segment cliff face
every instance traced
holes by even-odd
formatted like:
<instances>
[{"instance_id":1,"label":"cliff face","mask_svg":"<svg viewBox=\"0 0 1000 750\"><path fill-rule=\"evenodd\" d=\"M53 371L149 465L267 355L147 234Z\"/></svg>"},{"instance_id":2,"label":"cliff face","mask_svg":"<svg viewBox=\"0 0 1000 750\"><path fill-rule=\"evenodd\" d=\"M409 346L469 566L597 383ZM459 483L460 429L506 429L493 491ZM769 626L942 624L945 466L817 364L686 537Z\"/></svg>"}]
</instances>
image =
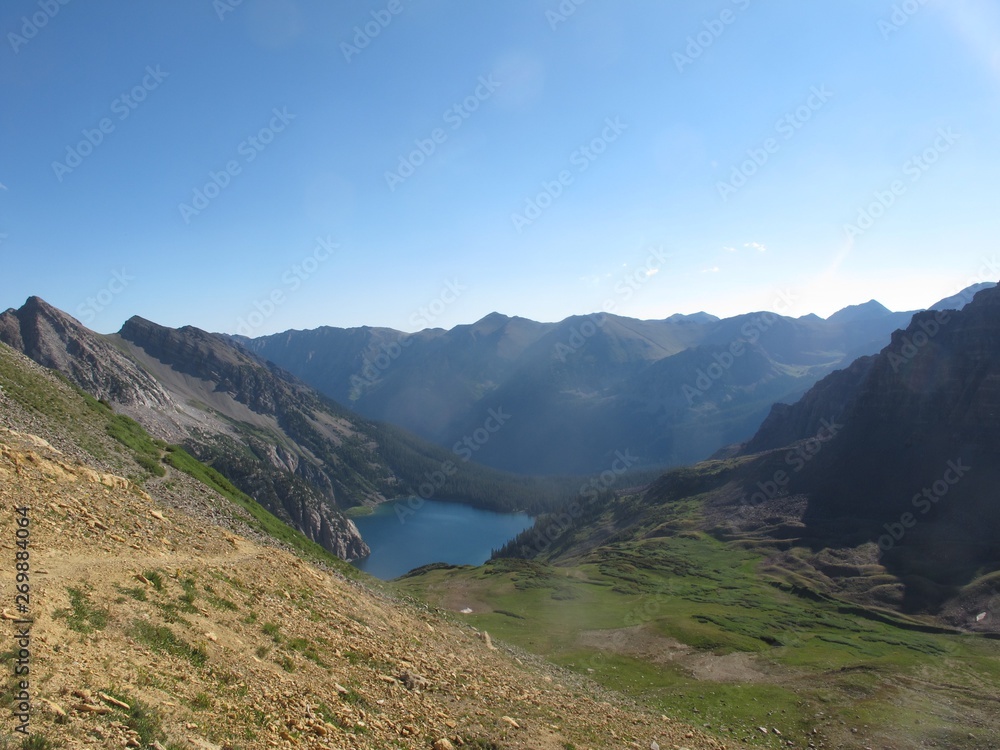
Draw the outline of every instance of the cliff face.
<instances>
[{"instance_id":1,"label":"cliff face","mask_svg":"<svg viewBox=\"0 0 1000 750\"><path fill-rule=\"evenodd\" d=\"M821 380L793 405L776 402L756 433L746 444L741 453L744 455L777 448L817 435L823 428L823 420L836 420L841 418L852 403L860 386L869 373L875 358L870 356L860 358L844 369L836 371Z\"/></svg>"},{"instance_id":2,"label":"cliff face","mask_svg":"<svg viewBox=\"0 0 1000 750\"><path fill-rule=\"evenodd\" d=\"M815 437L822 419L838 422L837 437L817 444L817 451L787 482L788 493L802 493L810 498L803 522L829 539L877 542L883 564L902 578L912 578L912 595L932 599L946 596L945 588L961 586L985 566L993 566L1000 557L1000 502L996 489L1000 484L1000 402L1000 287L983 290L962 310L927 311L914 315L908 328L894 332L890 344L875 357L857 361L849 368L826 377L794 406L776 406L746 451L767 449Z\"/></svg>"},{"instance_id":3,"label":"cliff face","mask_svg":"<svg viewBox=\"0 0 1000 750\"><path fill-rule=\"evenodd\" d=\"M370 552L353 522L344 516L339 506L384 499L371 478L391 484L396 478L384 464L360 477L338 454L338 448L348 441L354 425L288 376L226 340L190 327L175 331L136 317L127 322L118 336L100 336L38 298L30 298L22 308L0 314L0 340L44 366L58 371L91 395L104 399L167 441L180 443L274 513L341 558L356 559Z\"/></svg>"}]
</instances>

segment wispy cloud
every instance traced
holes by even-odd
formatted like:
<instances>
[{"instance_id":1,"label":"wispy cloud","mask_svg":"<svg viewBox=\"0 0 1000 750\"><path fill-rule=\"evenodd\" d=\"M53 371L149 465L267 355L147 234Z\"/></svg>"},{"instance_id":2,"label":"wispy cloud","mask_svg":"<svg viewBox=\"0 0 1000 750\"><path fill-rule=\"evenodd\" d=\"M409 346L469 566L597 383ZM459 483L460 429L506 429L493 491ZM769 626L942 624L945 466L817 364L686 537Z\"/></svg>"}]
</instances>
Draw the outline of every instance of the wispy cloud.
<instances>
[{"instance_id":1,"label":"wispy cloud","mask_svg":"<svg viewBox=\"0 0 1000 750\"><path fill-rule=\"evenodd\" d=\"M757 251L762 253L767 251L766 246L761 243L755 242L749 242L744 244L744 247L756 249Z\"/></svg>"},{"instance_id":2,"label":"wispy cloud","mask_svg":"<svg viewBox=\"0 0 1000 750\"><path fill-rule=\"evenodd\" d=\"M720 270L719 266L712 266L714 267L706 268L701 270L701 273L718 273Z\"/></svg>"},{"instance_id":3,"label":"wispy cloud","mask_svg":"<svg viewBox=\"0 0 1000 750\"><path fill-rule=\"evenodd\" d=\"M731 253L734 253L738 252L737 248L730 246L725 246L723 247L724 251Z\"/></svg>"}]
</instances>

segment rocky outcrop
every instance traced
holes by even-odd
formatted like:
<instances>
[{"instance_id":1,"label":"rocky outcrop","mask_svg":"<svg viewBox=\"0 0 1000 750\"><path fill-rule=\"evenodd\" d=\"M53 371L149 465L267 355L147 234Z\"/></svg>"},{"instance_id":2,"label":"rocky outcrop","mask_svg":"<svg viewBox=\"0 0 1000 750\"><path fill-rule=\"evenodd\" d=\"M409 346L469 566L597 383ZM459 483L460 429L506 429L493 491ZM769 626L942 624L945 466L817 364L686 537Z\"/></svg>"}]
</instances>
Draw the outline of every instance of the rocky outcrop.
<instances>
[{"instance_id":1,"label":"rocky outcrop","mask_svg":"<svg viewBox=\"0 0 1000 750\"><path fill-rule=\"evenodd\" d=\"M173 405L172 399L150 375L108 342L84 327L75 319L36 297L30 297L19 310L9 309L0 315L0 340L45 367L58 371L96 398L131 407L170 409Z\"/></svg>"},{"instance_id":2,"label":"rocky outcrop","mask_svg":"<svg viewBox=\"0 0 1000 750\"><path fill-rule=\"evenodd\" d=\"M361 477L351 470L351 460L341 460L336 451L351 428L350 419L339 414L317 419L314 411L323 407L322 400L275 367L267 365L232 342L191 327L173 330L136 317L127 322L119 336L100 336L35 296L19 309L0 314L0 340L44 366L57 371L84 390L138 420L152 432L179 443L273 513L342 559L358 559L371 553L355 525L343 513L338 503L353 504L384 499L367 476ZM390 468L381 465L379 475L397 481ZM203 408L192 407L193 400L204 404Z\"/></svg>"}]
</instances>

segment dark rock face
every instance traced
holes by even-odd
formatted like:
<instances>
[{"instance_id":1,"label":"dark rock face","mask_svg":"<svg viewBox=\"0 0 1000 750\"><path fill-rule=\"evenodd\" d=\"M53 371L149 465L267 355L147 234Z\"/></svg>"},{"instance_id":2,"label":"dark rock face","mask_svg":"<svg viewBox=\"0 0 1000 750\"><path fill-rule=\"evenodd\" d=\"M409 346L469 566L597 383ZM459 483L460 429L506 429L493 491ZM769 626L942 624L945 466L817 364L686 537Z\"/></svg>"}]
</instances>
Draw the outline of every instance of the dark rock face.
<instances>
[{"instance_id":1,"label":"dark rock face","mask_svg":"<svg viewBox=\"0 0 1000 750\"><path fill-rule=\"evenodd\" d=\"M843 370L838 370L818 382L794 405L779 403L775 404L755 435L747 442L741 453L748 454L782 447L817 435L823 428L823 420L836 421L842 417L856 395L861 384L870 372L875 357L870 356L857 359Z\"/></svg>"},{"instance_id":2,"label":"dark rock face","mask_svg":"<svg viewBox=\"0 0 1000 750\"><path fill-rule=\"evenodd\" d=\"M777 405L745 451L763 450L814 437L823 418L841 424L836 438L827 442L787 486L789 493L802 492L810 498L803 522L828 539L877 542L883 564L907 583L908 608L932 608L984 568L995 567L1000 559L1000 390L1000 287L981 290L964 310L926 311L915 315L907 329L894 332L890 344L876 356L857 361L851 367L828 376L793 406Z\"/></svg>"}]
</instances>

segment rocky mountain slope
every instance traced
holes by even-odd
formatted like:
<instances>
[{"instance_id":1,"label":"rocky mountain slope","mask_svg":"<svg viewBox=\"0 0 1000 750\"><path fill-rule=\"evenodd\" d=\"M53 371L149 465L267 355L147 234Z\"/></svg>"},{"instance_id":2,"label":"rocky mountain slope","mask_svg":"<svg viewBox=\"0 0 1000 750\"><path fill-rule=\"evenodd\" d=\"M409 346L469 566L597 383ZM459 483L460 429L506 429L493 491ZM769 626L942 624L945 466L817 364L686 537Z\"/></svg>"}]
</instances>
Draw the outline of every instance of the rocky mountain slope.
<instances>
[{"instance_id":1,"label":"rocky mountain slope","mask_svg":"<svg viewBox=\"0 0 1000 750\"><path fill-rule=\"evenodd\" d=\"M568 748L649 747L734 748L660 714L648 712L576 676L500 645L455 619L421 606L396 599L344 574L351 571L328 556L326 565L309 563L255 528L244 510L189 475L164 464L164 477L152 475L113 434L116 415L7 347L0 345L0 544L7 562L0 569L3 590L15 590L15 551L22 551L21 581L31 596L23 611L15 611L13 596L5 600L0 625L9 641L16 628L23 643L2 653L3 668L10 677L16 660L28 667L11 693L30 705L24 723L8 709L0 724L1 746L56 747L248 750L256 748L475 748L561 750Z\"/></svg>"},{"instance_id":2,"label":"rocky mountain slope","mask_svg":"<svg viewBox=\"0 0 1000 750\"><path fill-rule=\"evenodd\" d=\"M762 426L737 457L670 472L651 486L641 502L626 509L580 502L571 526L577 531L543 547L547 555L580 555L611 540L633 538L667 507L692 503L697 512L692 525L724 541L771 551L770 567L797 584L870 606L917 616L940 625L999 632L1000 613L990 614L1000 592L1000 512L996 494L1000 476L1000 296L1000 287L981 290L963 310L922 311L880 351L824 378L793 405L776 404ZM545 518L509 546L507 554L534 556L539 546L535 539L552 519Z\"/></svg>"},{"instance_id":3,"label":"rocky mountain slope","mask_svg":"<svg viewBox=\"0 0 1000 750\"><path fill-rule=\"evenodd\" d=\"M382 328L341 329L325 327L310 331L292 331L240 341L259 355L280 365L332 398L372 418L394 422L446 447L482 424L489 410L500 407L513 415L508 426L479 451L476 459L493 467L524 473L585 473L610 464L616 452L628 448L646 466L678 465L703 460L723 445L746 440L755 432L775 401L794 400L826 374L884 346L893 330L906 326L912 313L893 313L875 301L845 309L825 320L811 314L795 318L762 311L721 320L706 314L642 321L611 315L576 316L557 323L542 323L494 313L473 324L409 334Z\"/></svg>"},{"instance_id":4,"label":"rocky mountain slope","mask_svg":"<svg viewBox=\"0 0 1000 750\"><path fill-rule=\"evenodd\" d=\"M369 549L342 509L421 491L440 499L458 498L487 507L535 509L551 501L555 485L506 476L480 467L394 428L358 417L230 340L190 327L173 330L139 318L130 318L117 335L101 336L38 298L31 298L19 309L0 314L0 340L45 366L54 368L82 388L142 424L156 438L179 444L309 537L346 560L366 555Z\"/></svg>"},{"instance_id":5,"label":"rocky mountain slope","mask_svg":"<svg viewBox=\"0 0 1000 750\"><path fill-rule=\"evenodd\" d=\"M904 583L897 604L911 610L936 609L999 565L1000 508L995 497L1000 475L996 460L1000 447L1000 289L981 290L964 309L919 312L906 329L895 333L890 344L875 357L863 359L821 381L802 400L791 406L776 406L745 451L772 449L798 441L813 442L816 450L798 471L791 471L783 494L802 493L810 498L802 520L816 537L865 540L878 545L880 561ZM821 442L824 421L838 424L834 438Z\"/></svg>"}]
</instances>

